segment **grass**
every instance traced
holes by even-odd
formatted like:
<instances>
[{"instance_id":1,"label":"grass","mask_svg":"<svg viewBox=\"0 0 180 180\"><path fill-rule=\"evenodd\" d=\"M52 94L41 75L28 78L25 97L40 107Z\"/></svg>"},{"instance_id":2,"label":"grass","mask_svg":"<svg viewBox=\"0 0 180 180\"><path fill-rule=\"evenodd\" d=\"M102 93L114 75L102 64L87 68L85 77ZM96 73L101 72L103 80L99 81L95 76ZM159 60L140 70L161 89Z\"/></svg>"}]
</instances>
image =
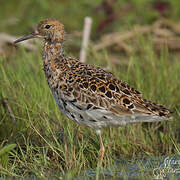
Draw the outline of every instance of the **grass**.
<instances>
[{"instance_id":1,"label":"grass","mask_svg":"<svg viewBox=\"0 0 180 180\"><path fill-rule=\"evenodd\" d=\"M93 130L84 127L80 127L69 120L60 113L48 87L43 73L42 66L41 53L33 52L27 52L23 49L19 49L13 59L7 59L1 58L0 74L2 74L0 81L3 86L1 90L1 96L7 98L16 120L13 122L6 109L0 105L0 111L2 115L0 130L0 140L2 147L8 144L16 144L15 150L10 150L6 161L1 158L5 162L1 172L19 175L25 175L29 172L33 172L39 176L46 176L47 171L53 172L57 170L64 173L69 170L73 170L80 173L83 169L96 167L99 147L98 138ZM105 128L103 131L103 138L106 150L106 153L104 162L107 167L111 165L114 160L122 156L129 157L163 155L178 153L178 135L177 133L179 125L176 120L179 110L177 105L179 102L179 78L180 63L175 59L169 60L170 56L167 51L162 51L159 58L150 47L152 42L146 42L143 54L141 54L141 58L137 56L132 56L127 67L111 67L117 76L136 87L144 92L144 97L149 98L158 103L164 104L170 108L175 108L174 119L176 121L170 122L138 124L120 128ZM96 55L99 59L93 61L101 62L108 55ZM173 146L175 142L177 149Z\"/></svg>"},{"instance_id":2,"label":"grass","mask_svg":"<svg viewBox=\"0 0 180 180\"><path fill-rule=\"evenodd\" d=\"M85 127L81 127L69 120L61 114L51 94L46 82L42 67L41 49L37 52L27 52L22 48L14 49L6 57L0 56L0 98L8 98L8 103L12 110L15 117L15 121L13 121L5 107L0 103L0 175L4 177L7 175L16 177L24 177L33 173L41 178L46 178L52 175L58 177L65 173L67 177L72 177L80 173L85 169L92 169L96 168L98 160L99 143L98 138L94 131ZM144 97L158 103L163 104L175 111L173 115L175 121L169 122L136 124L125 127L115 128L105 128L102 133L106 151L104 162L104 166L108 168L113 167L114 161L122 157L127 157L131 159L138 157L155 156L179 154L180 150L179 137L178 130L180 126L178 122L178 118L180 114L180 95L179 91L180 83L180 64L178 54L173 53L168 51L166 47L157 55L154 50L150 37L145 39L139 35L139 43L142 48L140 53L135 52L127 58L128 64L119 66L111 64L108 54L112 53L105 50L102 52L95 52L91 48L88 53L88 63L95 64L102 67L109 66L110 70L118 77L137 89L143 92ZM60 5L53 2L52 7L58 6L53 12L49 8L49 1L40 2L41 10L37 15L35 10L32 12L27 9L30 6L36 9L37 1L24 3L24 1L20 1L19 6L4 2L4 9L10 9L17 6L17 12L11 12L18 18L22 20L18 26L6 25L1 26L1 30L8 32L24 33L30 24L48 16L54 16L64 21L67 27L67 31L71 29L81 29L83 21L83 17L88 14L92 14L92 9L97 4L87 1L79 1L79 6L71 1L64 2ZM141 12L140 8L145 2L140 0L134 1L135 9L128 13L127 19L133 23L150 23L159 16L155 13L149 14L145 11ZM112 25L112 31L125 28L125 19L121 19ZM139 14L145 13L143 21L139 22L132 17L137 8ZM97 25L104 16L98 16L94 22L93 33ZM177 10L169 17L175 19L179 16ZM66 9L72 3L71 14L67 14ZM4 10L1 17L11 17ZM71 21L73 14L78 11L75 21ZM177 9L178 7L174 2L173 8ZM87 10L79 11L80 7ZM124 60L122 55L119 61ZM19 12L24 8L22 14ZM120 21L122 27L118 26ZM71 53L69 48L67 54ZM126 1L121 1L122 5ZM97 37L92 35L92 39ZM75 48L79 48L77 43Z\"/></svg>"}]
</instances>

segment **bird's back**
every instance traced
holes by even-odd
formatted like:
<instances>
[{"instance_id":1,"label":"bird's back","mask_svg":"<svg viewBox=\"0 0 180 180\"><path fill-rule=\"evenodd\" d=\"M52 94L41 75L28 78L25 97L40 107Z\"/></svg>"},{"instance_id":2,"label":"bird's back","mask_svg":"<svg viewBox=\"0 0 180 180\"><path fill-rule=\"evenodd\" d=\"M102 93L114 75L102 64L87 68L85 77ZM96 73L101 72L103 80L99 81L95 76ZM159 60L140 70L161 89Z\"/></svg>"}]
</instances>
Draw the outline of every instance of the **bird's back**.
<instances>
[{"instance_id":1,"label":"bird's back","mask_svg":"<svg viewBox=\"0 0 180 180\"><path fill-rule=\"evenodd\" d=\"M81 124L98 129L105 126L116 126L125 125L131 123L149 121L147 122L169 119L170 110L160 105L151 102L143 98L140 92L131 87L127 84L116 78L113 74L95 66L91 65L84 64L77 60L72 58L59 56L52 59L44 62L44 68L48 83L51 90L61 111L67 115L71 119Z\"/></svg>"}]
</instances>

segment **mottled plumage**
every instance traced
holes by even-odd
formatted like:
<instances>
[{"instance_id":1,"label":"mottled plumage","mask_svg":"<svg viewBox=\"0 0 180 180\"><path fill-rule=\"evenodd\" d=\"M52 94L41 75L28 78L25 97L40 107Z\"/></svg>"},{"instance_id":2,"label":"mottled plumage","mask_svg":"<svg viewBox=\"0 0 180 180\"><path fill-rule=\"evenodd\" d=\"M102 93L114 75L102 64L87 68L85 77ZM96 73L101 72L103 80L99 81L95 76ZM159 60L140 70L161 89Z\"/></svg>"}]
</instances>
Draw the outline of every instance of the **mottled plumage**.
<instances>
[{"instance_id":1,"label":"mottled plumage","mask_svg":"<svg viewBox=\"0 0 180 180\"><path fill-rule=\"evenodd\" d=\"M137 122L151 122L171 119L169 115L171 111L160 105L151 102L143 98L140 92L131 87L127 84L116 78L113 74L95 66L81 63L79 60L65 56L63 52L64 30L64 26L58 21L54 19L49 19L39 23L37 30L33 33L17 40L15 43L28 39L37 37L41 37L45 39L43 55L44 72L53 95L61 111L70 119L78 123L92 128L96 130L100 136L101 148L101 157L104 153L104 149L100 133L100 128L108 126L119 126Z\"/></svg>"}]
</instances>

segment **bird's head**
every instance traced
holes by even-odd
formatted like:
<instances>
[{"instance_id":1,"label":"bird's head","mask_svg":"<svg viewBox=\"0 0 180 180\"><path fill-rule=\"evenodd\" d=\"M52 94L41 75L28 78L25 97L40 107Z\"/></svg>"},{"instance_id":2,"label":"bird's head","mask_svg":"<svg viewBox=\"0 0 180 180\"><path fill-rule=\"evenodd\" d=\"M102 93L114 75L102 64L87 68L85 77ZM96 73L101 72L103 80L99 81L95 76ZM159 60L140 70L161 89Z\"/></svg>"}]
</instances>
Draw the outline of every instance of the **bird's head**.
<instances>
[{"instance_id":1,"label":"bird's head","mask_svg":"<svg viewBox=\"0 0 180 180\"><path fill-rule=\"evenodd\" d=\"M36 30L32 33L16 40L14 43L18 43L22 41L34 38L43 38L47 41L54 42L63 42L64 40L64 25L62 23L55 19L46 19L48 20L41 21L38 25Z\"/></svg>"}]
</instances>

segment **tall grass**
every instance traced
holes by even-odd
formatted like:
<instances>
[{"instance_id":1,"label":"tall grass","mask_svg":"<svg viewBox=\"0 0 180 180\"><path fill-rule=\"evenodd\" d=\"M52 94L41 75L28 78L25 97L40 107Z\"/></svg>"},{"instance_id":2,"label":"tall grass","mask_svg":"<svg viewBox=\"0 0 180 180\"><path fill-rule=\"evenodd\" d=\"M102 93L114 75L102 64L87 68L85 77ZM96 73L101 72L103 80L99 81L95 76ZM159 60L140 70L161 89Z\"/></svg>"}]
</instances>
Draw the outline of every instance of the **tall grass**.
<instances>
[{"instance_id":1,"label":"tall grass","mask_svg":"<svg viewBox=\"0 0 180 180\"><path fill-rule=\"evenodd\" d=\"M17 50L15 57L8 59L0 58L1 65L0 70L1 98L8 98L8 102L15 116L15 121L12 120L6 108L0 106L1 121L0 124L0 140L2 147L8 144L16 144L16 148L10 151L3 166L0 171L5 174L9 173L11 174L24 175L31 171L39 176L46 176L49 171L56 175L57 172L64 172L68 170L72 170L77 173L86 168L95 168L98 161L99 141L94 131L85 127L80 127L61 114L53 98L46 82L42 67L41 53L37 52L27 52L22 48ZM162 51L159 57L155 54L150 40L139 38L143 49L142 55L132 55L127 66L111 66L116 76L142 91L145 98L148 98L155 102L165 105L175 110L173 122L151 123L138 124L117 128L107 128L103 129L103 140L105 145L106 153L104 163L106 167L110 166L114 160L123 156L132 158L144 156L165 155L175 153L179 151L178 134L179 123L177 123L177 119L179 111L178 106L180 96L178 88L180 84L179 79L180 62L175 58L171 57L166 49ZM97 64L108 64L108 53L99 53L89 52L89 62L92 57ZM105 58L107 62L103 62Z\"/></svg>"},{"instance_id":2,"label":"tall grass","mask_svg":"<svg viewBox=\"0 0 180 180\"><path fill-rule=\"evenodd\" d=\"M42 178L46 178L53 174L54 177L58 177L67 172L67 176L73 176L79 173L84 169L94 169L98 161L99 141L94 131L88 128L79 126L71 121L61 114L52 96L47 84L42 68L41 50L34 52L26 52L21 46L17 49L14 49L4 57L0 55L0 100L7 98L10 107L15 117L15 122L11 117L6 106L0 103L0 177L4 175L19 176L25 176L33 173ZM88 51L88 63L94 64L103 67L108 67L118 77L137 89L143 92L143 96L153 101L164 105L174 110L174 121L170 122L148 123L136 124L118 128L106 128L102 130L104 144L106 151L104 162L104 167L113 167L114 160L124 157L130 157L131 159L144 156L167 155L180 152L179 137L178 131L180 127L179 121L180 111L180 95L179 91L180 83L180 63L178 54L169 53L166 47L157 55L151 41L151 37L145 39L139 35L139 41L133 46L140 45L140 52L135 52L127 57L119 56L120 65L114 65L110 60L110 52L106 50L99 52L94 52L93 48ZM75 30L82 30L84 16L90 15L94 20L93 24L92 39L96 40L101 36L96 31L97 26L107 17L103 11L96 12L96 8L100 5L101 1L94 0L90 1L79 0L78 2L70 0L60 2L44 0L45 1L21 1L5 1L1 2L0 18L1 22L0 31L4 31L12 34L24 34L33 28L34 24L45 18L54 17L61 20L65 25L67 32L71 32ZM133 24L146 24L151 23L161 15L153 10L152 1L138 0L132 0L133 8L129 11L121 18L119 18L104 31L123 31L128 26L133 26ZM173 11L167 15L172 19L179 19L179 1L169 1L170 6ZM126 0L117 1L113 6L116 13L127 4ZM16 24L7 23L8 20L15 17L21 20ZM75 43L77 49L81 46L78 39ZM73 48L66 50L70 53L74 53ZM121 65L121 61L126 63Z\"/></svg>"}]
</instances>

